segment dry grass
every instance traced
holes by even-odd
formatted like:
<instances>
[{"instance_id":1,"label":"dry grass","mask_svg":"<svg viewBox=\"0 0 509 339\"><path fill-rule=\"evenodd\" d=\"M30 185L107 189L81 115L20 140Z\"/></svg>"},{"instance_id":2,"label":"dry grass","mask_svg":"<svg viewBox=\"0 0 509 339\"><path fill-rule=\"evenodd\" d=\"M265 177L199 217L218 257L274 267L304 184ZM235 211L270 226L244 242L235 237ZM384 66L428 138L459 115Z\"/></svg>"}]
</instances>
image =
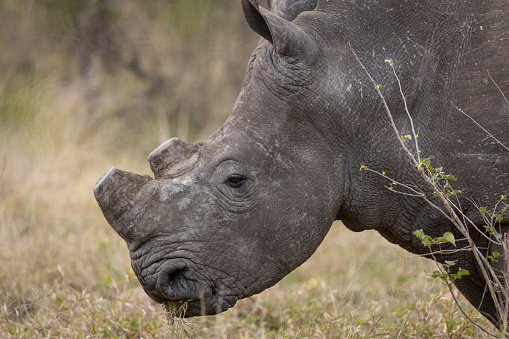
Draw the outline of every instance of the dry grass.
<instances>
[{"instance_id":1,"label":"dry grass","mask_svg":"<svg viewBox=\"0 0 509 339\"><path fill-rule=\"evenodd\" d=\"M401 259L408 255L373 232L355 234L336 223L315 256L274 287L261 294L239 302L236 307L218 316L188 319L183 331L171 326L161 305L156 305L144 294L131 270L126 246L107 224L93 198L92 187L111 165L138 173L149 173L146 155L170 135L198 139L217 128L232 106L240 86L248 54L258 39L244 26L237 7L230 10L223 0L221 11L201 13L223 20L210 20L195 30L165 23L163 10L158 16L134 2L118 7L117 29L129 36L129 43L135 47L120 52L124 57L138 50L144 76L137 75L129 68L106 71L95 54L87 77L80 76L74 54L69 53L70 42L42 24L35 2L3 1L0 41L7 48L0 57L0 228L0 337L54 337L73 338L84 337L173 338L188 334L206 338L294 338L298 337L337 338L443 338L483 337L458 312L445 288L423 275L432 269L432 263L419 259ZM16 41L8 35L16 25L20 27ZM25 16L15 15L21 2ZM472 317L487 325L474 311ZM17 62L21 54L26 58L23 64ZM209 30L216 34L201 39ZM49 34L41 37L38 29Z\"/></svg>"},{"instance_id":2,"label":"dry grass","mask_svg":"<svg viewBox=\"0 0 509 339\"><path fill-rule=\"evenodd\" d=\"M235 308L219 316L185 320L188 327L173 327L163 314L163 307L152 303L144 294L130 269L127 249L121 240L107 225L94 201L91 188L110 163L139 172L147 171L139 160L145 157L140 151L110 153L109 144L114 143L115 127L86 135L86 125L73 120L71 113L80 107L80 100L64 89L58 88L58 96L66 97L67 116L61 116L48 108L60 100L45 92L36 119L20 131L5 131L1 136L2 181L0 197L0 257L3 263L0 279L0 297L1 303L0 334L5 337L86 337L178 337L191 332L198 337L246 338L271 337L316 337L367 338L377 335L383 337L417 337L440 338L447 334L450 338L482 337L458 312L449 295L442 286L424 278L424 272L432 270L431 262L420 259L401 259L408 255L373 232L358 234L350 232L336 223L316 255L276 286L257 296L239 302ZM474 318L484 322L474 311Z\"/></svg>"}]
</instances>

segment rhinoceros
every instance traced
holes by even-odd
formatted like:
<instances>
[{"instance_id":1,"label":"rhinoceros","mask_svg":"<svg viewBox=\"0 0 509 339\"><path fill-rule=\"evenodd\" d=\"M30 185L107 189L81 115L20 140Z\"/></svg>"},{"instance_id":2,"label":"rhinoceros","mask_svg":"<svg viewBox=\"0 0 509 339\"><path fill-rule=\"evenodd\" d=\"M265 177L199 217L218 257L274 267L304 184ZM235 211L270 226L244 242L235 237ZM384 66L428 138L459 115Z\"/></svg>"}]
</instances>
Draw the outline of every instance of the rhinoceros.
<instances>
[{"instance_id":1,"label":"rhinoceros","mask_svg":"<svg viewBox=\"0 0 509 339\"><path fill-rule=\"evenodd\" d=\"M261 38L248 63L245 80L237 100L226 122L204 142L186 142L176 138L168 139L147 157L155 177L139 175L112 168L99 180L94 189L96 199L107 221L127 243L133 269L146 293L158 303L188 301L185 317L216 314L234 306L237 300L256 294L273 285L309 258L320 244L334 220L341 220L351 231L377 230L383 237L413 253L426 254L430 252L412 232L419 229L431 237L440 237L447 231L456 236L456 248L468 246L445 214L418 195L411 196L386 189L388 176L396 182L407 183L433 200L433 194L403 150L398 138L411 133L410 113L418 137L420 155L432 157L433 166L441 167L457 179L454 185L464 217L470 220L470 233L479 248L494 252L482 230L485 223L479 207L494 206L509 189L509 153L504 146L509 144L509 106L505 97L509 92L509 0L466 1L297 0L271 1L272 11L260 6L256 0L242 0L241 4L248 24ZM486 292L487 284L470 250L438 253L437 261L456 260L456 265L470 272L454 282L470 303L496 325L502 323L493 301ZM401 136L395 134L376 87L382 92ZM500 225L500 234L506 234L509 224L505 218ZM359 169L363 165L386 176ZM396 76L384 61L390 58ZM369 80L366 71L376 80L377 87Z\"/></svg>"}]
</instances>

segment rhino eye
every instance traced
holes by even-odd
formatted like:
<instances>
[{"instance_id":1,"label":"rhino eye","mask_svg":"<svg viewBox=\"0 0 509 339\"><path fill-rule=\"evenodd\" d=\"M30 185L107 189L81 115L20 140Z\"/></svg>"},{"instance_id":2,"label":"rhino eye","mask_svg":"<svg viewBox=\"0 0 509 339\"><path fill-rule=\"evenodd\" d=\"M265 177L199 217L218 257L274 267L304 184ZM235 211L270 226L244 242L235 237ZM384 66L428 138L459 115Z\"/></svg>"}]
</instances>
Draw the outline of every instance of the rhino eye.
<instances>
[{"instance_id":1,"label":"rhino eye","mask_svg":"<svg viewBox=\"0 0 509 339\"><path fill-rule=\"evenodd\" d=\"M246 179L244 176L236 174L234 174L229 176L226 182L229 186L234 188L238 188L243 186L246 180Z\"/></svg>"}]
</instances>

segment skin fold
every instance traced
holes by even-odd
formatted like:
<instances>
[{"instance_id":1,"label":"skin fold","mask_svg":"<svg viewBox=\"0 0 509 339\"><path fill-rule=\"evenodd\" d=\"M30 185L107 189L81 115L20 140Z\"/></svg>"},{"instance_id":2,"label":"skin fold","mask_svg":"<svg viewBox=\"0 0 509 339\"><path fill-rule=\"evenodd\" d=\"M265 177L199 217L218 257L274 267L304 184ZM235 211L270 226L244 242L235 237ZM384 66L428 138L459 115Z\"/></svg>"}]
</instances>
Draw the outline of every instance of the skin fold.
<instances>
[{"instance_id":1,"label":"skin fold","mask_svg":"<svg viewBox=\"0 0 509 339\"><path fill-rule=\"evenodd\" d=\"M459 239L463 238L442 214L420 198L403 195L386 189L387 179L359 169L363 164L400 182L413 185L433 199L432 193L409 162L399 143L376 91L350 49L350 45L381 88L401 135L411 134L410 124L396 78L384 60L389 58L393 60L407 106L418 131L419 148L423 157L432 156L432 166L441 167L458 178L453 187L462 191L459 197L465 215L482 230L483 220L476 206L494 206L501 195L509 192L509 152L458 111L459 106L504 144L509 146L509 116L502 92L509 92L509 2L500 0L487 1L480 4L467 1L436 2L366 1L271 1L272 11L264 9L254 0L242 0L242 6L248 25L262 38L249 61L243 87L228 119L215 133L201 143L189 143L175 138L167 141L150 154L149 161L155 177L143 176L111 168L95 186L95 196L108 222L127 243L134 271L147 294L156 301L190 301L186 316L216 314L233 306L237 300L256 294L273 285L311 256L325 236L334 220L341 220L352 231L374 229L387 239L413 253L426 254L428 249L411 232L420 229L433 238L450 231ZM471 271L455 284L469 301L494 323L500 324L491 298L483 298L486 284L471 253L464 251L438 257L438 261L457 260L457 266ZM471 234L478 246L492 251L479 231L472 229ZM506 232L508 224L502 224L501 231Z\"/></svg>"}]
</instances>

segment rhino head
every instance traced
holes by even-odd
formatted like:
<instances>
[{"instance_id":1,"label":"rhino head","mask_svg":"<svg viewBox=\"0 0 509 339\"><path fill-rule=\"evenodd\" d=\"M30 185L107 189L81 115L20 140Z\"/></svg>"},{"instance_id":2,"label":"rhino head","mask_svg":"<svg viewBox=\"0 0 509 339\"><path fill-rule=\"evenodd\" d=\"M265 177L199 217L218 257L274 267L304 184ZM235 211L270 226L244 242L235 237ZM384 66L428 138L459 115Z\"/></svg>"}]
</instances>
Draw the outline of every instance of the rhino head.
<instances>
[{"instance_id":1,"label":"rhino head","mask_svg":"<svg viewBox=\"0 0 509 339\"><path fill-rule=\"evenodd\" d=\"M167 141L150 154L148 160L155 177L143 176L111 168L94 187L95 197L107 221L127 243L134 271L147 294L157 302L188 301L187 316L219 313L233 306L238 300L260 292L273 285L311 256L323 239L339 210L341 193L341 152L332 148L334 134L321 133L315 138L317 131L330 128L329 121L309 113L317 103L309 99L318 88L316 78L320 63L320 46L299 26L261 7L253 0L243 0L242 4L245 16L251 28L262 37L249 63L245 82L229 118L212 136L200 143L190 143L174 138Z\"/></svg>"}]
</instances>

